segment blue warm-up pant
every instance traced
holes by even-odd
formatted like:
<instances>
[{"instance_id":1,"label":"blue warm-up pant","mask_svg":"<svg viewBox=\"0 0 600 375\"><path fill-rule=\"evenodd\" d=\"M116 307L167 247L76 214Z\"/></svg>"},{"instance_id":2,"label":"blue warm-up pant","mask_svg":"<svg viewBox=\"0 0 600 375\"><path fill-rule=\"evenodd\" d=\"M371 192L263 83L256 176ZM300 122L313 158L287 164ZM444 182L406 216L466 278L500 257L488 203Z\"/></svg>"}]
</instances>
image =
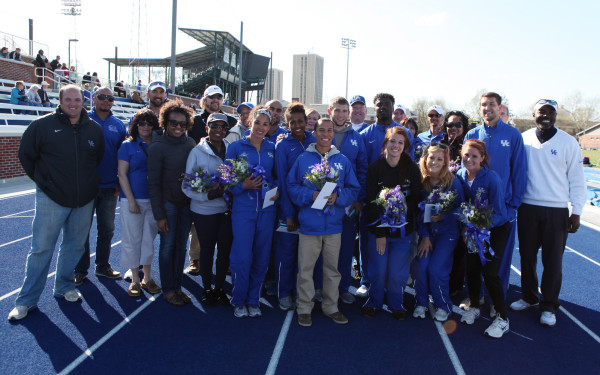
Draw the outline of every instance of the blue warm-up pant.
<instances>
[{"instance_id":1,"label":"blue warm-up pant","mask_svg":"<svg viewBox=\"0 0 600 375\"><path fill-rule=\"evenodd\" d=\"M368 288L370 287L370 280L368 276L368 270L369 238L370 234L368 230L367 216L365 211L362 211L359 220L359 239L360 261L361 280L360 282L361 286L364 285Z\"/></svg>"},{"instance_id":2,"label":"blue warm-up pant","mask_svg":"<svg viewBox=\"0 0 600 375\"><path fill-rule=\"evenodd\" d=\"M449 296L449 275L452 268L454 249L456 246L457 240L456 235L452 236L444 234L440 234L430 237L432 248L427 257L415 257L415 265L414 269L416 272L415 279L416 305L427 307L429 300L428 296L431 294L435 306L444 310L450 314L452 311L452 302Z\"/></svg>"},{"instance_id":3,"label":"blue warm-up pant","mask_svg":"<svg viewBox=\"0 0 600 375\"><path fill-rule=\"evenodd\" d=\"M352 260L355 246L358 220L356 216L352 217L353 218L344 217L343 222L343 226L341 236L341 244L338 262L338 270L341 275L341 280L339 286L340 294L348 292L348 288L350 287L353 277Z\"/></svg>"},{"instance_id":4,"label":"blue warm-up pant","mask_svg":"<svg viewBox=\"0 0 600 375\"><path fill-rule=\"evenodd\" d=\"M233 286L231 304L235 306L244 304L252 306L258 306L262 287L269 262L272 243L273 233L276 216L275 210L255 212L232 212L232 225L234 237L230 257L230 265Z\"/></svg>"},{"instance_id":5,"label":"blue warm-up pant","mask_svg":"<svg viewBox=\"0 0 600 375\"><path fill-rule=\"evenodd\" d=\"M376 249L376 239L375 235L369 232L368 235L368 248L369 264L368 269L371 285L369 291L369 297L363 307L370 307L382 309L385 291L387 288L387 305L392 310L406 310L403 305L403 293L409 273L409 259L410 245L413 234L407 236L402 238L392 238L388 237L386 241L386 249L383 255L379 254Z\"/></svg>"}]
</instances>

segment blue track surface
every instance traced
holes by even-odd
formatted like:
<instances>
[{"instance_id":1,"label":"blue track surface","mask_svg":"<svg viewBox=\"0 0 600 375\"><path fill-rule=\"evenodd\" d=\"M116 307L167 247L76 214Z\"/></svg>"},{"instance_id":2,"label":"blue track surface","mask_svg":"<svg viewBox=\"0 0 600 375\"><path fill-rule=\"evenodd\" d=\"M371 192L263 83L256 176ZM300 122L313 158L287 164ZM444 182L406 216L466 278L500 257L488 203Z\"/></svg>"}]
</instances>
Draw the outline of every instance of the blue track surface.
<instances>
[{"instance_id":1,"label":"blue track surface","mask_svg":"<svg viewBox=\"0 0 600 375\"><path fill-rule=\"evenodd\" d=\"M557 313L558 325L551 329L538 325L539 311L509 312L511 332L500 340L487 339L482 333L490 323L488 303L482 307L482 316L472 327L455 323L461 319L456 313L443 326L430 319L416 320L410 317L404 322L396 322L389 313L383 312L370 320L360 315L360 303L339 306L351 322L345 326L338 326L321 314L317 303L311 328L299 327L295 315L279 310L275 297L265 297L261 319L235 319L229 306L203 307L200 303L201 289L199 277L184 276L184 288L193 298L193 304L177 308L169 305L159 297L155 300L148 294L135 300L127 295L128 282L95 278L93 274L79 289L84 297L83 303L69 303L52 297L53 273L49 278L37 310L20 322L10 323L5 320L23 280L26 255L29 249L35 195L0 199L0 307L1 319L0 374L49 374L62 372L76 374L188 374L263 374L267 373L288 374L457 374L583 374L600 373L600 303L598 286L600 282L600 232L583 225L578 233L569 237L563 266L562 309ZM515 250L508 302L520 297L519 256ZM118 216L110 263L120 270L120 236ZM414 299L407 288L405 303L411 313ZM590 331L587 332L566 314L572 316ZM459 294L453 301L457 305L465 295ZM156 261L152 275L158 280ZM95 221L90 236L95 239ZM55 258L49 272L55 270Z\"/></svg>"}]
</instances>

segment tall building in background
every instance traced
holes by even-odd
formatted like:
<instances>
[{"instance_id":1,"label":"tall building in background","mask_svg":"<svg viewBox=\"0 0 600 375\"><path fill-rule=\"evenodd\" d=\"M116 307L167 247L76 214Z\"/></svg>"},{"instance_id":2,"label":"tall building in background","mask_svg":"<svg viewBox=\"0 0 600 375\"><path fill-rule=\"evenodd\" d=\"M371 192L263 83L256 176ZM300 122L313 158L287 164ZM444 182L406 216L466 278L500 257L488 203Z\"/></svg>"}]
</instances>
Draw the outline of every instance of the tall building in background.
<instances>
[{"instance_id":1,"label":"tall building in background","mask_svg":"<svg viewBox=\"0 0 600 375\"><path fill-rule=\"evenodd\" d=\"M306 105L317 104L321 104L323 99L323 71L324 61L323 57L313 54L306 54L302 55L294 55L293 60L293 70L292 97L297 98Z\"/></svg>"},{"instance_id":2,"label":"tall building in background","mask_svg":"<svg viewBox=\"0 0 600 375\"><path fill-rule=\"evenodd\" d=\"M282 100L283 88L283 71L279 69L269 69L265 83L264 97L265 101L273 99ZM272 86L271 83L271 76L272 78Z\"/></svg>"}]
</instances>

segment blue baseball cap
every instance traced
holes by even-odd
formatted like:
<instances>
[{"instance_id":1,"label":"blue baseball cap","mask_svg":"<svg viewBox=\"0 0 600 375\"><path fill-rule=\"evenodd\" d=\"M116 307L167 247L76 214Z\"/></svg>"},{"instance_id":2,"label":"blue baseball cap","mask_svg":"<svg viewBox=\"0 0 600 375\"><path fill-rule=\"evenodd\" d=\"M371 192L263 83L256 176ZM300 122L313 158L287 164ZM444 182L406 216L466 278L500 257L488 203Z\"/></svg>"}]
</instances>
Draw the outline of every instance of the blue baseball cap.
<instances>
[{"instance_id":1,"label":"blue baseball cap","mask_svg":"<svg viewBox=\"0 0 600 375\"><path fill-rule=\"evenodd\" d=\"M360 95L356 95L352 97L350 101L350 106L358 102L364 104L362 105L366 105L366 101L364 97Z\"/></svg>"},{"instance_id":2,"label":"blue baseball cap","mask_svg":"<svg viewBox=\"0 0 600 375\"><path fill-rule=\"evenodd\" d=\"M238 112L239 114L242 107L247 107L253 110L254 106L252 103L248 102L244 102L237 106L236 110L237 114Z\"/></svg>"}]
</instances>

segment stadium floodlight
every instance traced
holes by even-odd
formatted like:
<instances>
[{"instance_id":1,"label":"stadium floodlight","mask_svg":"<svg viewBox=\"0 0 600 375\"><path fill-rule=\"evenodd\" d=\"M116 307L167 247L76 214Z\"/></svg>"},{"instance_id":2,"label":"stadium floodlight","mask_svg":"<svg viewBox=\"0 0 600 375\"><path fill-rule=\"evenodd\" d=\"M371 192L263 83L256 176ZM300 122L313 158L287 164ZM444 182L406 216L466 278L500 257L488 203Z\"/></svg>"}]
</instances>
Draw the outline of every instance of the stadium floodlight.
<instances>
[{"instance_id":1,"label":"stadium floodlight","mask_svg":"<svg viewBox=\"0 0 600 375\"><path fill-rule=\"evenodd\" d=\"M354 49L356 46L356 41L352 39L346 38L342 38L342 43L341 47L347 49L347 67L346 88L346 98L348 98L348 84L349 64L349 53L350 49Z\"/></svg>"},{"instance_id":2,"label":"stadium floodlight","mask_svg":"<svg viewBox=\"0 0 600 375\"><path fill-rule=\"evenodd\" d=\"M76 16L81 15L81 0L61 0L61 5L64 7L60 10L62 15L67 15Z\"/></svg>"}]
</instances>

